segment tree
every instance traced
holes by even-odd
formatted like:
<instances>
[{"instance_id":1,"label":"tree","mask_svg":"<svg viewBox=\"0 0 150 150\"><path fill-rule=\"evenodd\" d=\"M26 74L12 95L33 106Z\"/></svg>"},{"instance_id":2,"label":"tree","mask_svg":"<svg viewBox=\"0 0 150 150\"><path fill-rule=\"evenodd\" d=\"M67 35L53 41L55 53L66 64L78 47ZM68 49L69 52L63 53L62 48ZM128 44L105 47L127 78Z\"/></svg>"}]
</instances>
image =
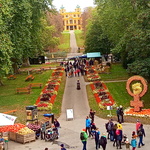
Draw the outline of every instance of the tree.
<instances>
[{"instance_id":1,"label":"tree","mask_svg":"<svg viewBox=\"0 0 150 150\"><path fill-rule=\"evenodd\" d=\"M83 11L81 18L82 16L82 28L84 37L85 39L86 33L87 29L86 31L87 28L85 27L88 25L88 21L92 16L92 12L93 8L92 7L88 7L84 9L84 13Z\"/></svg>"},{"instance_id":2,"label":"tree","mask_svg":"<svg viewBox=\"0 0 150 150\"><path fill-rule=\"evenodd\" d=\"M12 4L12 1L10 0L4 1L6 0L1 0L0 7L0 85L3 85L2 81L2 77L3 77L11 71L11 62L10 58L12 54L13 46L12 48L12 43L10 37L10 33L8 32L9 26L9 24L12 18L11 8Z\"/></svg>"},{"instance_id":3,"label":"tree","mask_svg":"<svg viewBox=\"0 0 150 150\"><path fill-rule=\"evenodd\" d=\"M60 14L55 10L52 12L47 11L46 14L46 19L48 23L49 26L51 26L51 25L55 27L55 32L53 34L54 36L59 37L60 37L61 33L63 30L63 24L62 15Z\"/></svg>"},{"instance_id":4,"label":"tree","mask_svg":"<svg viewBox=\"0 0 150 150\"><path fill-rule=\"evenodd\" d=\"M56 32L55 28L56 27L51 25L51 26L48 25L46 20L43 19L42 23L43 21L43 27L41 37L42 45L44 49L45 50L46 50L50 47L54 48L55 46L59 44L59 37L54 36L55 32Z\"/></svg>"},{"instance_id":5,"label":"tree","mask_svg":"<svg viewBox=\"0 0 150 150\"><path fill-rule=\"evenodd\" d=\"M107 36L104 33L102 29L102 27L97 12L94 12L92 17L90 21L88 23L87 27L87 31L85 41L85 52L101 52L101 54L107 54L109 53L112 46L111 42L109 41Z\"/></svg>"}]
</instances>

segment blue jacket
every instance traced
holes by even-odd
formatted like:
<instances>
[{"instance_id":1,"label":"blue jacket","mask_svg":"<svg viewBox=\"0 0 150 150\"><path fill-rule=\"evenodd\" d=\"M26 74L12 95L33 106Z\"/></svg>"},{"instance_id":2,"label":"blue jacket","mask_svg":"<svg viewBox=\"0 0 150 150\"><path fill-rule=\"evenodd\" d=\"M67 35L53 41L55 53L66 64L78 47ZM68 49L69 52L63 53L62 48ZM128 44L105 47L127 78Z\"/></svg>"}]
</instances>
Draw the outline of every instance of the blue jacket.
<instances>
[{"instance_id":1,"label":"blue jacket","mask_svg":"<svg viewBox=\"0 0 150 150\"><path fill-rule=\"evenodd\" d=\"M86 119L86 127L90 127L91 125L91 120L90 119Z\"/></svg>"},{"instance_id":2,"label":"blue jacket","mask_svg":"<svg viewBox=\"0 0 150 150\"><path fill-rule=\"evenodd\" d=\"M136 147L137 143L136 139L132 139L131 141L131 145L132 147Z\"/></svg>"}]
</instances>

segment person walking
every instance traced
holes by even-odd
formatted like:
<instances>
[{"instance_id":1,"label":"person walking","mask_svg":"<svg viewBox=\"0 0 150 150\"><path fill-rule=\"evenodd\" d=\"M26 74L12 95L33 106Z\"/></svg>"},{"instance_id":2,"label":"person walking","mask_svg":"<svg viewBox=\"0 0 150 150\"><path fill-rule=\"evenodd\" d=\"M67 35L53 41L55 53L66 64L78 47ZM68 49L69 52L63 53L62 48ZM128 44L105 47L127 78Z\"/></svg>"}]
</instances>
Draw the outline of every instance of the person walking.
<instances>
[{"instance_id":1,"label":"person walking","mask_svg":"<svg viewBox=\"0 0 150 150\"><path fill-rule=\"evenodd\" d=\"M100 132L98 128L97 127L94 133L95 137L95 140L96 150L98 150L99 146L99 144Z\"/></svg>"},{"instance_id":2,"label":"person walking","mask_svg":"<svg viewBox=\"0 0 150 150\"><path fill-rule=\"evenodd\" d=\"M90 138L91 134L91 120L87 115L86 120L86 134L88 130L89 136Z\"/></svg>"},{"instance_id":3,"label":"person walking","mask_svg":"<svg viewBox=\"0 0 150 150\"><path fill-rule=\"evenodd\" d=\"M114 139L113 146L115 147L117 144L117 137L116 132L117 128L117 124L116 123L113 127L113 133Z\"/></svg>"},{"instance_id":4,"label":"person walking","mask_svg":"<svg viewBox=\"0 0 150 150\"><path fill-rule=\"evenodd\" d=\"M113 141L113 128L114 124L111 118L108 122L108 123L105 124L106 129L108 134L107 137L107 139L111 139L109 140Z\"/></svg>"},{"instance_id":5,"label":"person walking","mask_svg":"<svg viewBox=\"0 0 150 150\"><path fill-rule=\"evenodd\" d=\"M80 134L80 138L82 142L83 145L83 149L81 150L87 150L87 148L86 148L88 136L86 132L86 129L82 129L81 133Z\"/></svg>"},{"instance_id":6,"label":"person walking","mask_svg":"<svg viewBox=\"0 0 150 150\"><path fill-rule=\"evenodd\" d=\"M106 149L107 142L106 135L107 134L103 133L99 141L99 149L101 144L101 147L102 145L103 150L107 150Z\"/></svg>"},{"instance_id":7,"label":"person walking","mask_svg":"<svg viewBox=\"0 0 150 150\"><path fill-rule=\"evenodd\" d=\"M138 138L139 136L138 148L141 148L139 147L146 145L144 144L143 143L143 135L145 138L145 131L143 127L143 125L142 123L137 132Z\"/></svg>"},{"instance_id":8,"label":"person walking","mask_svg":"<svg viewBox=\"0 0 150 150\"><path fill-rule=\"evenodd\" d=\"M133 150L135 150L137 145L136 136L134 136L136 135L132 136L132 139L130 145L131 143L132 149Z\"/></svg>"},{"instance_id":9,"label":"person walking","mask_svg":"<svg viewBox=\"0 0 150 150\"><path fill-rule=\"evenodd\" d=\"M118 150L118 148L122 149L121 144L122 139L123 135L122 130L122 125L121 124L117 124L117 128L116 132L117 138L117 145L116 145Z\"/></svg>"},{"instance_id":10,"label":"person walking","mask_svg":"<svg viewBox=\"0 0 150 150\"><path fill-rule=\"evenodd\" d=\"M60 123L59 122L55 117L54 122L54 127L58 129L56 130L59 138L59 133Z\"/></svg>"},{"instance_id":11,"label":"person walking","mask_svg":"<svg viewBox=\"0 0 150 150\"><path fill-rule=\"evenodd\" d=\"M136 126L136 131L137 133L140 126L141 126L141 122L137 119Z\"/></svg>"},{"instance_id":12,"label":"person walking","mask_svg":"<svg viewBox=\"0 0 150 150\"><path fill-rule=\"evenodd\" d=\"M93 111L91 108L90 111L89 116L91 119L92 124L94 121L94 116L96 112L97 111Z\"/></svg>"},{"instance_id":13,"label":"person walking","mask_svg":"<svg viewBox=\"0 0 150 150\"><path fill-rule=\"evenodd\" d=\"M41 140L45 140L45 137L46 125L44 122L42 122L41 127Z\"/></svg>"},{"instance_id":14,"label":"person walking","mask_svg":"<svg viewBox=\"0 0 150 150\"><path fill-rule=\"evenodd\" d=\"M64 144L62 144L60 145L61 149L62 150L66 150L66 148L64 148Z\"/></svg>"}]
</instances>

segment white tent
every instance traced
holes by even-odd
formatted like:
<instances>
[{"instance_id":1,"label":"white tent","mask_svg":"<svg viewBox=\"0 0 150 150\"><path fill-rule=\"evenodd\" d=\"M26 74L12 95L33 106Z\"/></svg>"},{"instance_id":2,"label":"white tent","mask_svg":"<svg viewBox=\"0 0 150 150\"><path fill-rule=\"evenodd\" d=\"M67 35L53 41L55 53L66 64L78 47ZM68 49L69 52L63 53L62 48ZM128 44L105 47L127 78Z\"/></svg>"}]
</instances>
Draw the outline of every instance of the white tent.
<instances>
[{"instance_id":1,"label":"white tent","mask_svg":"<svg viewBox=\"0 0 150 150\"><path fill-rule=\"evenodd\" d=\"M11 125L13 125L17 117L15 116L5 114L1 113L0 114L0 126Z\"/></svg>"}]
</instances>

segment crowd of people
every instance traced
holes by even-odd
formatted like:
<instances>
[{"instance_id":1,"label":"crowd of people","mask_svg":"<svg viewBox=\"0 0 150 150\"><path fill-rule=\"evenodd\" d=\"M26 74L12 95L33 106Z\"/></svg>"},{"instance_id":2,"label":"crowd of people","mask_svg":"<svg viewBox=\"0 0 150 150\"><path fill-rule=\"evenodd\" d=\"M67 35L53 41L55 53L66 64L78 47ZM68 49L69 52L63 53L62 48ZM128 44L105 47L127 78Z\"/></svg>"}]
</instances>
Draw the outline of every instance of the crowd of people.
<instances>
[{"instance_id":1,"label":"crowd of people","mask_svg":"<svg viewBox=\"0 0 150 150\"><path fill-rule=\"evenodd\" d=\"M78 76L78 77L82 75L86 75L86 68L85 70L86 66L93 65L93 61L92 59L88 60L84 59L73 59L75 60L68 62L70 61L66 62L65 62L62 64L61 65L65 67L65 72L67 77L74 77Z\"/></svg>"},{"instance_id":2,"label":"crowd of people","mask_svg":"<svg viewBox=\"0 0 150 150\"><path fill-rule=\"evenodd\" d=\"M126 149L130 149L130 145L132 148L132 150L135 150L137 146L139 149L140 147L145 145L143 142L143 137L145 137L145 131L143 127L143 125L138 119L135 127L136 131L132 131L131 134L131 141L129 141L129 138L128 138L125 133L124 135L122 123L124 122L123 117L119 117L118 123L114 123L112 119L111 119L105 124L107 135L106 133L102 133L102 135L98 128L95 124L94 122L94 118L95 110L94 112L91 108L90 113L90 115L86 117L85 125L85 129L82 129L81 133L80 134L80 138L83 144L83 150L87 150L87 147L86 147L89 136L90 137L94 139L95 139L95 146L96 150L98 150L101 146L103 150L106 150L107 141L110 140L111 143L112 141L112 146L117 148L118 149L122 149L122 145L125 145ZM116 109L120 111L124 110L123 109L122 106L118 108ZM122 116L122 111L121 114ZM84 138L83 136L84 134Z\"/></svg>"}]
</instances>

